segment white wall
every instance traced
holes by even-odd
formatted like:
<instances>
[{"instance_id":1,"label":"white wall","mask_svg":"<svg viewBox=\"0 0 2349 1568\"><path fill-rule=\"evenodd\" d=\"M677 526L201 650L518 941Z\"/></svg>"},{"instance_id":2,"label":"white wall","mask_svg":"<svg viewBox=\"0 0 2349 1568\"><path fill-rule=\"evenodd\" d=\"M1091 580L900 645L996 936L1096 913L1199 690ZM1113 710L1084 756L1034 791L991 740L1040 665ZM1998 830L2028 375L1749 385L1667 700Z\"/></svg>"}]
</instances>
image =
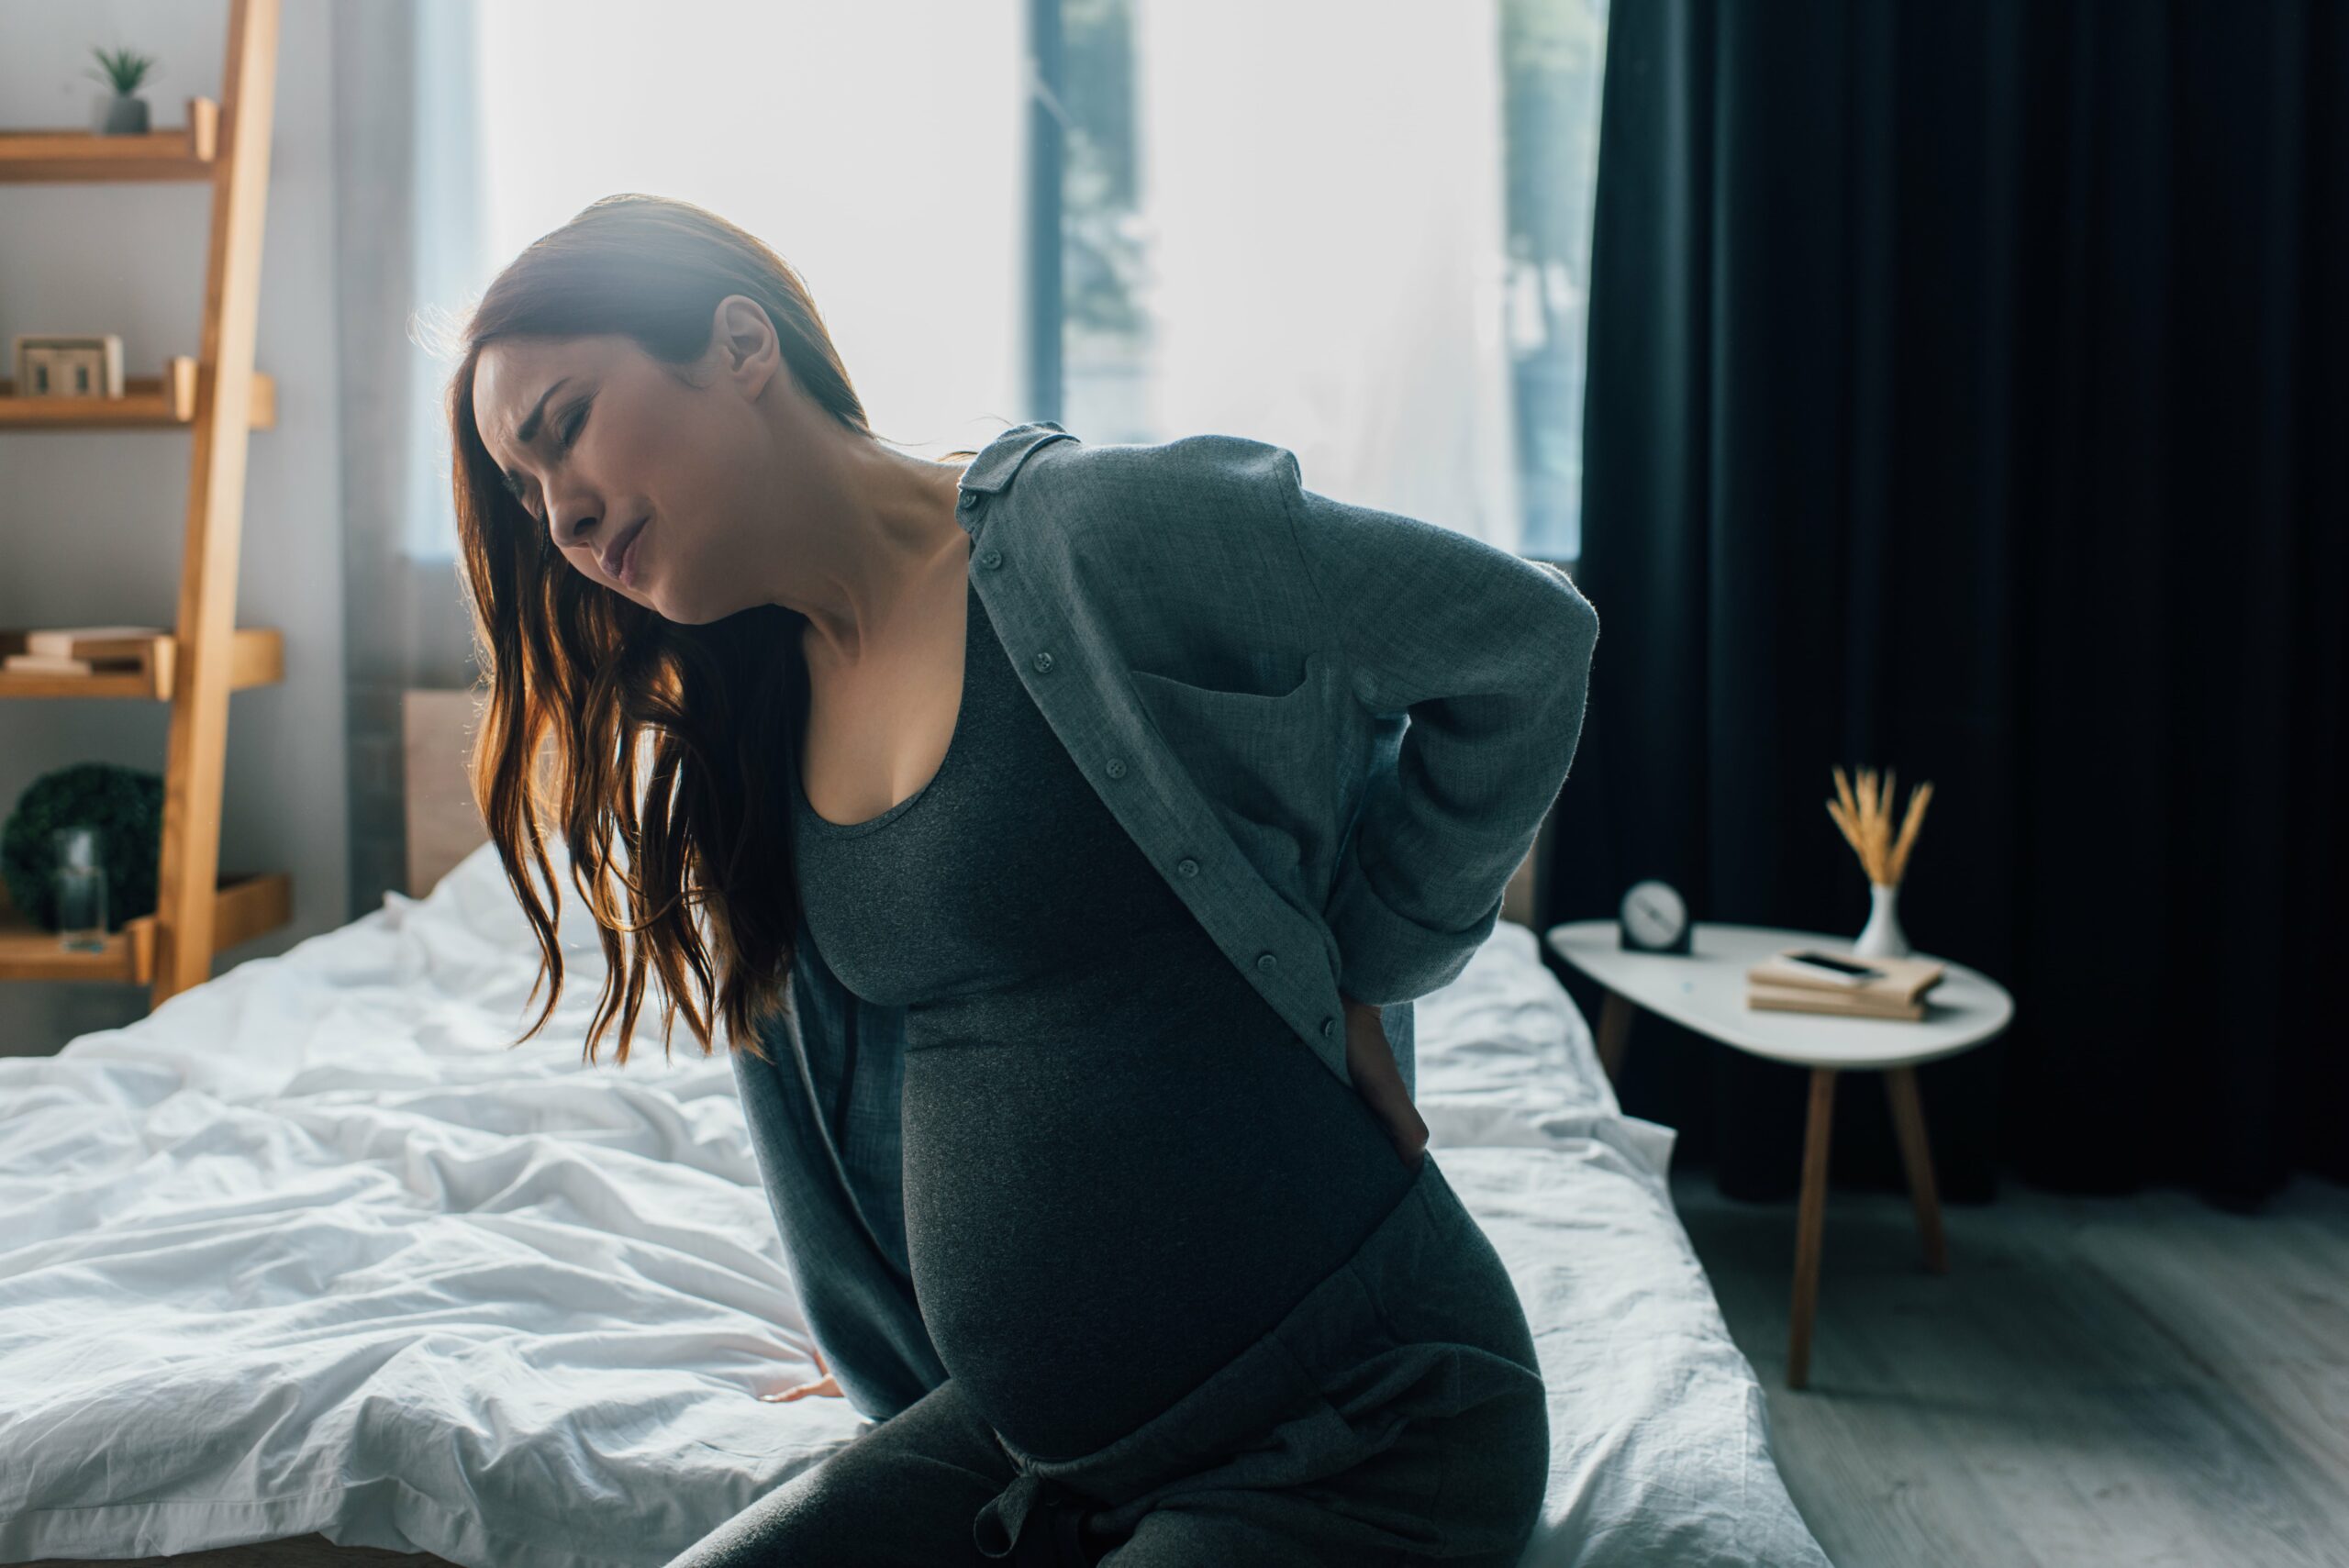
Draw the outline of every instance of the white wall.
<instances>
[{"instance_id":1,"label":"white wall","mask_svg":"<svg viewBox=\"0 0 2349 1568\"><path fill-rule=\"evenodd\" d=\"M329 9L316 0L284 0L266 218L257 363L277 382L277 426L252 433L238 607L239 624L277 626L286 638L286 681L232 695L221 861L227 870L290 870L295 896L292 927L222 955L215 973L345 922L348 878L334 295ZM173 623L192 439L175 430L0 434L0 624ZM0 186L0 350L16 332L117 332L123 338L127 374L158 374L166 355L198 351L209 211L208 189L195 185ZM161 59L146 90L158 127L183 124L186 96L221 95L228 0L0 0L0 127L86 126L105 89L86 75L93 46L128 46ZM163 769L168 707L123 702L0 702L0 816L39 774L80 761ZM87 1029L117 1026L146 1012L143 987L13 982L0 984L0 1054L47 1053Z\"/></svg>"}]
</instances>

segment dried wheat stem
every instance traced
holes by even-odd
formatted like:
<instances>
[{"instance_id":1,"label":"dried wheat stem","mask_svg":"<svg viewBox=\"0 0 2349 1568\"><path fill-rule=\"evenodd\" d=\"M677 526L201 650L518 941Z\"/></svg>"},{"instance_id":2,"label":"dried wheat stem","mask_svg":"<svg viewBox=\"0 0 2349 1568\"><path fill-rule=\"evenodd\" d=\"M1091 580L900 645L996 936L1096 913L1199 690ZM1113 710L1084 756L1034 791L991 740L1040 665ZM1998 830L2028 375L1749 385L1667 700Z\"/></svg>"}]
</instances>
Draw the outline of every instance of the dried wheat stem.
<instances>
[{"instance_id":1,"label":"dried wheat stem","mask_svg":"<svg viewBox=\"0 0 2349 1568\"><path fill-rule=\"evenodd\" d=\"M1901 881L1933 790L1931 781L1913 787L1896 832L1894 820L1898 792L1898 770L1856 769L1849 780L1841 763L1830 766L1838 798L1825 803L1829 814L1857 857L1871 883L1897 884Z\"/></svg>"},{"instance_id":2,"label":"dried wheat stem","mask_svg":"<svg viewBox=\"0 0 2349 1568\"><path fill-rule=\"evenodd\" d=\"M1836 823L1846 840L1857 852L1860 848L1860 841L1854 826L1837 801L1831 800L1825 803L1828 812Z\"/></svg>"},{"instance_id":3,"label":"dried wheat stem","mask_svg":"<svg viewBox=\"0 0 2349 1568\"><path fill-rule=\"evenodd\" d=\"M1932 792L1932 784L1929 781L1912 791L1907 814L1892 854L1891 879L1897 883L1903 877L1911 848L1920 826Z\"/></svg>"}]
</instances>

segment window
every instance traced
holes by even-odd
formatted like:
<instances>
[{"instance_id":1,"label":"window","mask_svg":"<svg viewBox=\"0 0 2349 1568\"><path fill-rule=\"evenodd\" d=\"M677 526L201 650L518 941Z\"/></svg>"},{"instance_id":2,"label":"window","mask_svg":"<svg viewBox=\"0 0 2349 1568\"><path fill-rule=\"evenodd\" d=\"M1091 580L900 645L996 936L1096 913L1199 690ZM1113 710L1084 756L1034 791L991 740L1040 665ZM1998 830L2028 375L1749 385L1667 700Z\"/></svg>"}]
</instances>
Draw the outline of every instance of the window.
<instances>
[{"instance_id":1,"label":"window","mask_svg":"<svg viewBox=\"0 0 2349 1568\"><path fill-rule=\"evenodd\" d=\"M1062 316L1037 328L1038 413L1092 440L1142 441L1208 428L1249 434L1297 448L1309 486L1462 528L1529 554L1570 562L1578 556L1584 333L1606 0L1498 0L1348 6L1341 27L1317 0L1034 0L1030 16L1039 74L1037 136L1059 146L1040 166L1059 169L1057 246L1034 262L1040 286L1056 272Z\"/></svg>"},{"instance_id":2,"label":"window","mask_svg":"<svg viewBox=\"0 0 2349 1568\"><path fill-rule=\"evenodd\" d=\"M1309 487L1444 524L1525 553L1570 562L1578 553L1585 306L1606 0L905 0L877 7L671 0L654 11L617 0L505 0L440 14L438 92L463 102L420 105L419 188L446 195L417 217L419 309L459 311L501 263L600 195L639 189L696 200L766 239L807 278L878 429L920 451L978 446L1007 421L1051 418L1094 443L1156 440L1203 429L1247 434L1297 450ZM411 554L447 556L451 545L436 378L416 398L420 441ZM711 39L755 67L740 90L710 91Z\"/></svg>"},{"instance_id":3,"label":"window","mask_svg":"<svg viewBox=\"0 0 2349 1568\"><path fill-rule=\"evenodd\" d=\"M1513 369L1518 462L1524 505L1523 553L1569 563L1579 560L1583 424L1591 232L1608 0L1503 0L1502 45L1507 132L1508 272L1507 332Z\"/></svg>"}]
</instances>

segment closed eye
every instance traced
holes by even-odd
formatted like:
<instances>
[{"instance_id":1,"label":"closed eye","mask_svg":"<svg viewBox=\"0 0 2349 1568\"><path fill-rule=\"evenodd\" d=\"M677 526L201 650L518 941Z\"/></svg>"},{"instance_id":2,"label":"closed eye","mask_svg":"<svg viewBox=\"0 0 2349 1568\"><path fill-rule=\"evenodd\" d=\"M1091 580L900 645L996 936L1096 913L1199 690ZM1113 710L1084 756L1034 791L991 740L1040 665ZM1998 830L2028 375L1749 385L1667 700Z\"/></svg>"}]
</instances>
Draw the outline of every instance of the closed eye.
<instances>
[{"instance_id":1,"label":"closed eye","mask_svg":"<svg viewBox=\"0 0 2349 1568\"><path fill-rule=\"evenodd\" d=\"M592 398L582 401L562 431L560 450L568 450L577 439L587 418L587 412L593 402ZM508 475L507 487L515 495L517 502L536 525L541 528L546 526L522 497L519 485Z\"/></svg>"}]
</instances>

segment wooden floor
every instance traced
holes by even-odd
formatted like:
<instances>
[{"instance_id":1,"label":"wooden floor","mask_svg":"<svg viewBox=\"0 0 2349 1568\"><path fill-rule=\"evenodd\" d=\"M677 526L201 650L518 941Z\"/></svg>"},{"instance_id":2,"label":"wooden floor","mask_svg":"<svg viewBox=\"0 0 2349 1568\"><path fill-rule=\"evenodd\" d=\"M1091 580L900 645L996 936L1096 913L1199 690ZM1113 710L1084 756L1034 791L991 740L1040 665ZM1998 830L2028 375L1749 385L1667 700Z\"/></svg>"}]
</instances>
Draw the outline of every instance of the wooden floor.
<instances>
[{"instance_id":1,"label":"wooden floor","mask_svg":"<svg viewBox=\"0 0 2349 1568\"><path fill-rule=\"evenodd\" d=\"M1795 1500L1838 1568L2068 1568L2078 1563L2151 1568L2349 1568L2349 1189L2303 1178L2256 1218L2226 1215L2179 1191L2098 1199L2043 1195L2009 1179L1994 1204L1945 1207L1950 1273L1925 1273L1912 1212L1904 1195L1830 1192L1809 1388L1791 1392L1785 1383L1795 1206L1729 1202L1699 1170L1675 1174L1675 1197L1731 1329L1765 1385L1778 1458Z\"/></svg>"}]
</instances>

